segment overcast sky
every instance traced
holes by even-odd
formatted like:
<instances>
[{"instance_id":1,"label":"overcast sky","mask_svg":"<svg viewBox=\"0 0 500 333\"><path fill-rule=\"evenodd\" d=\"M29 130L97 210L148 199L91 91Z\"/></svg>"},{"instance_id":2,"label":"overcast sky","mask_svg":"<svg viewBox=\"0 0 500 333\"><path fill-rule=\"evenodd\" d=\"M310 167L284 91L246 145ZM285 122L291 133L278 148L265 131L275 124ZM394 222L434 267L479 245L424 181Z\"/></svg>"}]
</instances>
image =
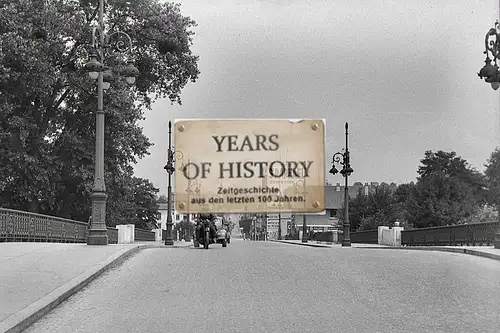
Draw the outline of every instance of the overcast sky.
<instances>
[{"instance_id":1,"label":"overcast sky","mask_svg":"<svg viewBox=\"0 0 500 333\"><path fill-rule=\"evenodd\" d=\"M183 106L171 105L169 101L157 101L142 123L145 133L154 144L150 155L140 161L135 168L137 176L147 178L166 194L167 178L164 169L168 144L168 121L183 118L326 118L326 160L344 147L344 123L349 121L351 161L354 172L349 182L415 182L417 168L426 150L455 151L480 171L500 140L499 93L478 78L477 73L484 63L484 36L498 16L498 0L459 0L451 1L397 0L393 1L371 0L186 0L180 1L182 13L196 21L193 51L200 56L200 79L187 85L182 94ZM327 179L334 183L343 181L341 177L328 175Z\"/></svg>"}]
</instances>

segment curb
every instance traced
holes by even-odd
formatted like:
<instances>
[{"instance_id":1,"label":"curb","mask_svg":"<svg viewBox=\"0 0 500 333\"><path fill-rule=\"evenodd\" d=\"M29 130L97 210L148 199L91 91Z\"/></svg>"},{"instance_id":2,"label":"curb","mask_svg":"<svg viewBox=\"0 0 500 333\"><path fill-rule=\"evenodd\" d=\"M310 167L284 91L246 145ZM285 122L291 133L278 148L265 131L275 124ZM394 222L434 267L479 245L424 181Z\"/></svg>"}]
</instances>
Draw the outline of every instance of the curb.
<instances>
[{"instance_id":1,"label":"curb","mask_svg":"<svg viewBox=\"0 0 500 333\"><path fill-rule=\"evenodd\" d=\"M474 250L463 248L455 248L433 247L415 247L411 246L401 247L391 247L359 247L359 249L386 249L409 250L433 251L447 252L465 254L476 256L478 256L500 261L500 255L493 254L485 252Z\"/></svg>"},{"instance_id":2,"label":"curb","mask_svg":"<svg viewBox=\"0 0 500 333\"><path fill-rule=\"evenodd\" d=\"M288 244L306 246L313 247L330 248L333 246L329 245L328 245L316 243L309 243L311 242L305 243L295 243L284 241L277 240L273 240L273 242Z\"/></svg>"},{"instance_id":3,"label":"curb","mask_svg":"<svg viewBox=\"0 0 500 333\"><path fill-rule=\"evenodd\" d=\"M127 259L141 250L153 248L182 248L188 246L168 246L153 244L146 244L142 245L138 245L130 249L126 249L114 254L85 272L82 273L46 295L30 305L0 322L0 332L7 333L16 333L21 332L26 329L45 315L79 291L101 275L109 269L117 266L121 264Z\"/></svg>"},{"instance_id":4,"label":"curb","mask_svg":"<svg viewBox=\"0 0 500 333\"><path fill-rule=\"evenodd\" d=\"M411 250L432 251L447 252L465 254L487 258L500 261L500 255L498 255L480 251L463 248L456 248L434 247L413 247L415 246L397 247L389 246L383 247L367 246L365 247L351 247L349 248L364 249L381 249L404 250ZM313 244L307 243L296 243L281 241L274 240L274 242L296 245L315 247L332 248L332 245Z\"/></svg>"}]
</instances>

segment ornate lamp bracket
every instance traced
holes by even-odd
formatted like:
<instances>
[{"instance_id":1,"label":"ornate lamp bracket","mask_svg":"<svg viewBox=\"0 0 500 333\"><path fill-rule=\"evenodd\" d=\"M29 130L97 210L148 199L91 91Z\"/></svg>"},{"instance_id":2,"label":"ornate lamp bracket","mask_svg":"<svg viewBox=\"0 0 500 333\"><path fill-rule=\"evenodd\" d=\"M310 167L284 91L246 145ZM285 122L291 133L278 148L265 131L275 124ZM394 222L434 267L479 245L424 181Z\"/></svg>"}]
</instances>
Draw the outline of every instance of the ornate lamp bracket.
<instances>
[{"instance_id":1,"label":"ornate lamp bracket","mask_svg":"<svg viewBox=\"0 0 500 333\"><path fill-rule=\"evenodd\" d=\"M108 35L98 27L93 27L92 32L92 47L96 52L100 59L98 60L103 61L105 57L109 57L110 56L114 57L126 55L127 56L129 55L132 48L132 41L131 37L127 33L120 31L115 31ZM102 37L103 43L101 43L101 34L103 35Z\"/></svg>"},{"instance_id":2,"label":"ornate lamp bracket","mask_svg":"<svg viewBox=\"0 0 500 333\"><path fill-rule=\"evenodd\" d=\"M495 27L490 29L488 32L485 37L485 48L484 55L485 53L488 59L489 57L490 53L495 65L500 55L500 25L498 21L495 22Z\"/></svg>"}]
</instances>

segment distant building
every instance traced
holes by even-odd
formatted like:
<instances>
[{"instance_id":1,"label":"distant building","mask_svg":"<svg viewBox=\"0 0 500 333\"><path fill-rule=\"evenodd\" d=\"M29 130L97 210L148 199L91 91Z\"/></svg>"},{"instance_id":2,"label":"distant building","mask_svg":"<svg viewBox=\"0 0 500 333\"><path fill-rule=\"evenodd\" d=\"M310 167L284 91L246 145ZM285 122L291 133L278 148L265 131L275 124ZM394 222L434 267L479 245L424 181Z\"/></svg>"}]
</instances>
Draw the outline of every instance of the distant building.
<instances>
[{"instance_id":1,"label":"distant building","mask_svg":"<svg viewBox=\"0 0 500 333\"><path fill-rule=\"evenodd\" d=\"M172 202L171 211L172 221L174 226L178 223L185 220L191 221L195 221L196 215L197 214L187 214L179 213L175 208L175 197L173 192L172 194ZM159 224L161 224L161 229L166 230L166 223L168 212L168 203L159 203L159 205L160 219Z\"/></svg>"}]
</instances>

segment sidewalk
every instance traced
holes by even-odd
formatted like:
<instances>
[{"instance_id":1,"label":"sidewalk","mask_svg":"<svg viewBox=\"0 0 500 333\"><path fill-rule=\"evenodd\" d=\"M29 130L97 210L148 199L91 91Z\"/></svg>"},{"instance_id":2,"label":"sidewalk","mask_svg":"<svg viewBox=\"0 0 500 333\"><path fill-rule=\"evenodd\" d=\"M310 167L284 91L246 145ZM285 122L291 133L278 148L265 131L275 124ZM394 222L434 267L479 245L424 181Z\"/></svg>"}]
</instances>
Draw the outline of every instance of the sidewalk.
<instances>
[{"instance_id":1,"label":"sidewalk","mask_svg":"<svg viewBox=\"0 0 500 333\"><path fill-rule=\"evenodd\" d=\"M7 332L20 332L110 268L122 262L130 256L145 248L168 248L159 242L145 242L130 244L112 244L105 246L90 246L83 244L12 242L14 243L0 243L0 333ZM173 247L190 247L193 243L185 242L176 242Z\"/></svg>"},{"instance_id":2,"label":"sidewalk","mask_svg":"<svg viewBox=\"0 0 500 333\"><path fill-rule=\"evenodd\" d=\"M500 260L500 249L496 249L492 246L416 246L396 247L374 244L351 243L351 248L372 249L382 249L413 250L436 251L460 253L484 257L496 260ZM314 247L333 248L342 248L341 244L328 244L324 242L308 241L308 243L304 243L300 240L276 240L275 242L287 243L290 244Z\"/></svg>"}]
</instances>

